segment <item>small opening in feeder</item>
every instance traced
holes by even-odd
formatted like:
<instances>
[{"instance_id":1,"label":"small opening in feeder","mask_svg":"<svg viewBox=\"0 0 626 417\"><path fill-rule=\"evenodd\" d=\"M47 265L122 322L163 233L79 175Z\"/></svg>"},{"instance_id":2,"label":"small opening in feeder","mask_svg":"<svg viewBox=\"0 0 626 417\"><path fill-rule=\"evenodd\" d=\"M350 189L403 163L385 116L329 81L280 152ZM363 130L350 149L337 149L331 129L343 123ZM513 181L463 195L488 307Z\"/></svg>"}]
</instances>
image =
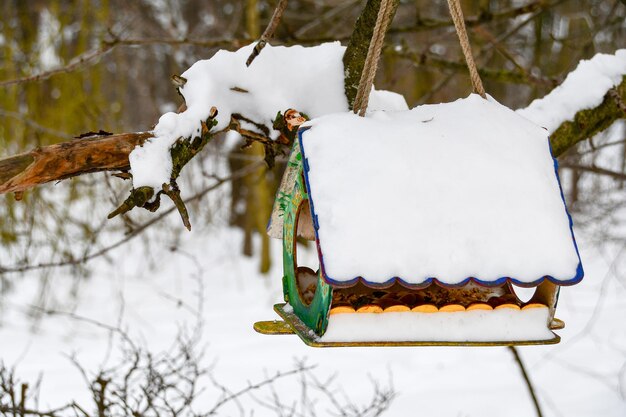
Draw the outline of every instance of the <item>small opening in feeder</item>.
<instances>
[{"instance_id":1,"label":"small opening in feeder","mask_svg":"<svg viewBox=\"0 0 626 417\"><path fill-rule=\"evenodd\" d=\"M518 297L519 300L525 303L527 302L532 298L536 291L536 287L527 287L529 288L512 285L511 286L512 290L514 294Z\"/></svg>"},{"instance_id":2,"label":"small opening in feeder","mask_svg":"<svg viewBox=\"0 0 626 417\"><path fill-rule=\"evenodd\" d=\"M295 273L298 290L301 300L307 305L311 303L315 295L317 288L318 280L319 262L315 245L309 242L315 238L310 209L308 200L304 200L299 206L296 219L297 228L295 233L296 237L294 241L294 255Z\"/></svg>"}]
</instances>

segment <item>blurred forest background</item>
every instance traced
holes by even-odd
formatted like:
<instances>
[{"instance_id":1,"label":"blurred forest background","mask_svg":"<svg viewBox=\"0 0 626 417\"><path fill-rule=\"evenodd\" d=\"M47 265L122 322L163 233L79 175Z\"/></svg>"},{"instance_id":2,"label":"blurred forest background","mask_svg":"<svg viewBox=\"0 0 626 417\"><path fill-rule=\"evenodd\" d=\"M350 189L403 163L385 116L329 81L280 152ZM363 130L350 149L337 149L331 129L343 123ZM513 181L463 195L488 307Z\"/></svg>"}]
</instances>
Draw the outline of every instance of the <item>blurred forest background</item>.
<instances>
[{"instance_id":1,"label":"blurred forest background","mask_svg":"<svg viewBox=\"0 0 626 417\"><path fill-rule=\"evenodd\" d=\"M0 158L40 146L66 141L87 131L129 132L150 130L162 113L177 109L182 102L170 80L171 75L180 74L197 60L211 57L218 49L234 50L257 39L272 15L276 1L251 0L0 0ZM27 272L37 274L40 286L32 303L46 308L73 305L81 283L89 277L91 259L109 256L109 251L137 237L148 254L155 245L167 245L174 251L187 232L176 220L151 229L155 216L165 215L165 208L155 214L137 212L108 221L105 216L125 199L131 184L102 172L43 186L20 195L0 195L0 306L20 284L20 277ZM518 109L550 92L583 59L626 47L626 5L620 0L461 0L473 49L487 92L504 105ZM210 239L213 228L227 225L243 229L240 252L255 259L261 272L269 271L272 257L264 230L284 164L278 163L272 170L257 162L263 159L261 146L241 149L241 140L232 134L215 140L187 166L180 181L183 197L198 196L189 206L193 225ZM445 0L402 0L387 37L375 87L402 93L411 107L424 103L438 103L466 96L472 89ZM625 241L626 126L620 121L605 132L569 150L560 160L565 195L579 232L599 245ZM316 44L337 39L345 44L365 1L353 0L290 0L272 44ZM51 277L60 267L73 283L67 295L50 294ZM217 180L227 179L244 169L248 170L217 190L210 186ZM153 260L145 268L156 267ZM150 228L150 238L143 233Z\"/></svg>"}]
</instances>

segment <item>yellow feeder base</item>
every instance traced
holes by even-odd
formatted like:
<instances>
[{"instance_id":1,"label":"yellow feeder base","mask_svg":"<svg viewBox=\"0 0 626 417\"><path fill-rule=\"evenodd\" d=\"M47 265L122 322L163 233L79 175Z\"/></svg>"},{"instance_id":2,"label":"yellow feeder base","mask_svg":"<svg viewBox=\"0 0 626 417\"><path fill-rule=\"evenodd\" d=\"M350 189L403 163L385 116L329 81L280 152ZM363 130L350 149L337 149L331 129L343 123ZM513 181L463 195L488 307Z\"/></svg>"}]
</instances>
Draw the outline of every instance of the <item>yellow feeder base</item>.
<instances>
[{"instance_id":1,"label":"yellow feeder base","mask_svg":"<svg viewBox=\"0 0 626 417\"><path fill-rule=\"evenodd\" d=\"M298 335L305 344L312 347L398 347L421 346L512 346L543 345L556 344L560 342L560 337L554 333L554 338L546 340L508 341L480 342L423 341L416 341L394 342L385 341L375 342L321 342L317 336L312 336L313 332L294 314L289 312L285 312L284 308L285 303L274 305L274 309L285 322L273 321L258 322L254 324L254 329L258 332L264 334L289 334L294 333ZM562 323L559 319L555 319L555 321Z\"/></svg>"},{"instance_id":2,"label":"yellow feeder base","mask_svg":"<svg viewBox=\"0 0 626 417\"><path fill-rule=\"evenodd\" d=\"M255 331L262 334L275 335L290 334L294 334L294 332L289 324L284 321L275 320L271 321L263 321L255 322L253 327Z\"/></svg>"}]
</instances>

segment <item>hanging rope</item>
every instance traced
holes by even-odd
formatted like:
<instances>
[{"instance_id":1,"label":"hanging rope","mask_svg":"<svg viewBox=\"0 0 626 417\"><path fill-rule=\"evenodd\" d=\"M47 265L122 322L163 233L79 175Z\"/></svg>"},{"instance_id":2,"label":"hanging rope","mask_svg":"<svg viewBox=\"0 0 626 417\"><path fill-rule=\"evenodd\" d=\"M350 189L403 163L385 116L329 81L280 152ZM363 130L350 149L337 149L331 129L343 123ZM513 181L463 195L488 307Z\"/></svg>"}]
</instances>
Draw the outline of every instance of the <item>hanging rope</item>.
<instances>
[{"instance_id":1,"label":"hanging rope","mask_svg":"<svg viewBox=\"0 0 626 417\"><path fill-rule=\"evenodd\" d=\"M367 54L353 106L353 111L360 116L364 116L368 105L370 94L377 69L380 56L384 42L386 32L392 18L394 9L392 0L381 0L381 2L371 41L370 42Z\"/></svg>"},{"instance_id":2,"label":"hanging rope","mask_svg":"<svg viewBox=\"0 0 626 417\"><path fill-rule=\"evenodd\" d=\"M474 91L484 98L486 98L486 94L471 51L471 46L468 37L462 10L459 0L447 0L451 16L458 36L460 41L461 48L465 58L469 71Z\"/></svg>"}]
</instances>

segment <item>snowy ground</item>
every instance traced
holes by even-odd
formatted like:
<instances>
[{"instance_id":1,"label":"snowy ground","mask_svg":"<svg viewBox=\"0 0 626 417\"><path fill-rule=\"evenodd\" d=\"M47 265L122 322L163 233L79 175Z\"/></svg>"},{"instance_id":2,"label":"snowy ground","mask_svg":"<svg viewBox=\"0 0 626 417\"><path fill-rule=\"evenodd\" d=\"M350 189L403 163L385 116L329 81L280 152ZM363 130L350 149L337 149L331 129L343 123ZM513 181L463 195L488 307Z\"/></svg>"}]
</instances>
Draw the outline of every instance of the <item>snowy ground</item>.
<instances>
[{"instance_id":1,"label":"snowy ground","mask_svg":"<svg viewBox=\"0 0 626 417\"><path fill-rule=\"evenodd\" d=\"M139 240L112 253L113 265L97 259L92 266L93 274L81 287L74 314L116 326L121 316L123 328L152 351L170 348L181 325L191 327L196 321L198 290L202 295L203 338L206 344L205 365L212 365L213 376L232 390L245 387L249 381L262 380L267 373L291 369L295 359L305 358L308 364L318 364L315 373L321 378L337 373L334 389L340 387L356 403L366 403L372 394L372 377L384 386L391 381L398 394L387 415L460 416L528 416L534 413L525 385L509 352L504 348L411 348L315 349L306 347L296 336L263 336L252 331L253 321L275 318L271 305L280 301L280 252L277 244L273 250L275 267L268 276L258 275L256 260L239 257L241 240L239 232L223 227L196 227L196 231L186 235L179 251L173 255L165 247L152 253L154 259L169 260L150 271ZM626 281L620 272L626 267L624 247L612 248L602 252L585 244L585 239L579 235L582 256L586 274L582 284L562 290L558 314L568 325L560 334L564 342L555 346L519 348L537 386L540 401L547 416L626 416ZM82 377L67 357L72 354L91 372L106 360L109 332L92 324L61 316L45 317L36 330L26 312L37 285L37 274L23 275L14 291L5 296L5 308L1 313L0 339L2 346L0 358L7 366L15 365L20 378L34 380L43 372L42 405L57 405L73 399L88 402L88 394ZM66 297L70 279L66 270L58 270L53 277L53 291L61 300ZM281 398L288 402L298 400L300 386L292 379L276 386ZM256 416L276 414L256 406L250 399L244 403ZM213 403L219 393L210 389L201 395L200 402ZM327 404L319 404L318 415L327 415ZM239 415L236 407L226 415Z\"/></svg>"}]
</instances>

